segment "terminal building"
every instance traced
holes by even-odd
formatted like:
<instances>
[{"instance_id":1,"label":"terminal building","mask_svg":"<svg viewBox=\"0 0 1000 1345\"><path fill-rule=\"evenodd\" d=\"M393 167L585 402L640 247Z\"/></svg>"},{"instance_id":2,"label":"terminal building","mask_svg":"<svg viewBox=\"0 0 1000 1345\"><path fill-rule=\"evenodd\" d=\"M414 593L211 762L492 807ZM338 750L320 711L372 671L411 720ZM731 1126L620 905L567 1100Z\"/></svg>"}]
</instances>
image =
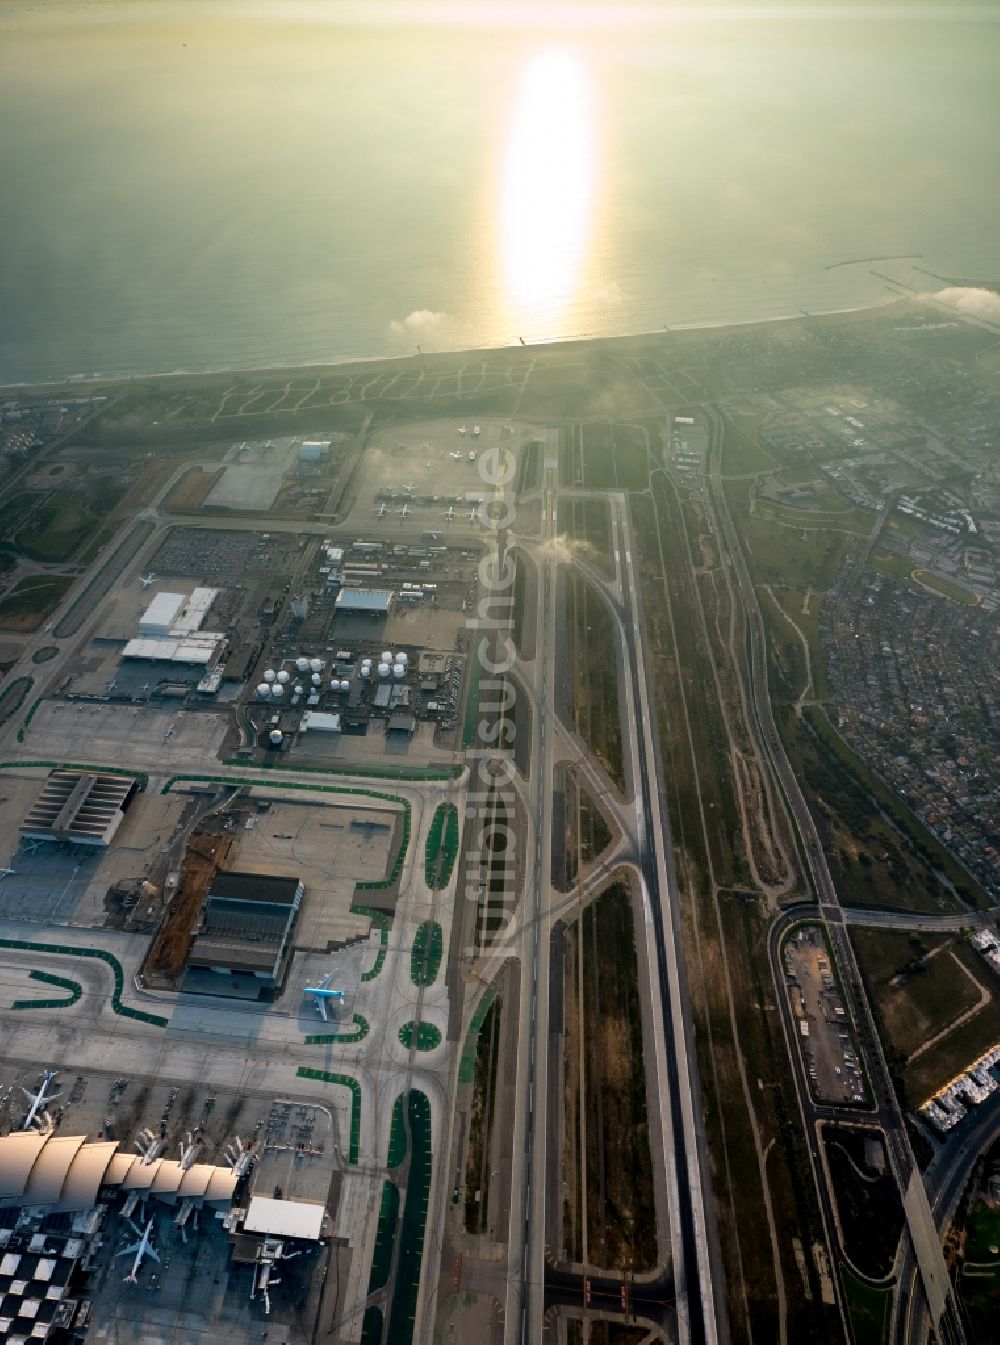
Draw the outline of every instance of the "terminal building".
<instances>
[{"instance_id":1,"label":"terminal building","mask_svg":"<svg viewBox=\"0 0 1000 1345\"><path fill-rule=\"evenodd\" d=\"M293 935L304 892L303 884L296 877L281 877L233 871L219 871L214 875L187 960L188 971L184 984L185 991L267 1001L282 982L292 950Z\"/></svg>"},{"instance_id":2,"label":"terminal building","mask_svg":"<svg viewBox=\"0 0 1000 1345\"><path fill-rule=\"evenodd\" d=\"M19 833L25 839L104 847L110 845L138 788L134 777L56 769L51 773L40 796L21 824Z\"/></svg>"}]
</instances>

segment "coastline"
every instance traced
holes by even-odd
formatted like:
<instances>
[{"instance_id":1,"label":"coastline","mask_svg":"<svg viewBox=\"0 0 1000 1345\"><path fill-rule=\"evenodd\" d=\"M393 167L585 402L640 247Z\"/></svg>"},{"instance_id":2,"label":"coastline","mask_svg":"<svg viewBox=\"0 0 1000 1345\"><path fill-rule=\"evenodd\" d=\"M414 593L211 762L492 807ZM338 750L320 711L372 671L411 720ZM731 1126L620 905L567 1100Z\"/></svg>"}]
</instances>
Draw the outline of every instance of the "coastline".
<instances>
[{"instance_id":1,"label":"coastline","mask_svg":"<svg viewBox=\"0 0 1000 1345\"><path fill-rule=\"evenodd\" d=\"M440 349L392 354L347 356L342 358L292 363L251 364L238 366L222 365L149 372L112 372L74 373L63 378L29 382L0 383L0 392L6 393L125 384L131 381L215 377L226 375L284 373L292 371L341 370L356 365L388 364L402 361L523 350L547 350L584 345L614 345L647 341L655 337L779 324L806 319L817 319L875 313L894 304L912 303L916 295L894 294L872 303L820 310L804 310L755 318L727 319L671 325L657 329L620 334L583 334L527 343L523 346L511 343L497 346L444 347Z\"/></svg>"}]
</instances>

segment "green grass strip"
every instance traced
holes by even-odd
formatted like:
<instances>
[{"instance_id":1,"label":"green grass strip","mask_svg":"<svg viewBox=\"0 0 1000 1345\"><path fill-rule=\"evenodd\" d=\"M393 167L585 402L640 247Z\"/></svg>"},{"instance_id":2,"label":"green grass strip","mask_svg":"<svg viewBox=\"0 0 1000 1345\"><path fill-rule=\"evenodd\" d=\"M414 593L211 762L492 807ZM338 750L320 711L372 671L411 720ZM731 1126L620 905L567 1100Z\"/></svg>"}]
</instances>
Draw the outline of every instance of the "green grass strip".
<instances>
[{"instance_id":1,"label":"green grass strip","mask_svg":"<svg viewBox=\"0 0 1000 1345\"><path fill-rule=\"evenodd\" d=\"M364 1039L370 1033L370 1023L362 1016L356 1013L353 1017L354 1026L353 1030L335 1034L313 1035L306 1035L305 1044L349 1044L356 1043Z\"/></svg>"},{"instance_id":2,"label":"green grass strip","mask_svg":"<svg viewBox=\"0 0 1000 1345\"><path fill-rule=\"evenodd\" d=\"M465 768L460 764L448 767L384 767L357 765L333 765L318 767L278 761L262 761L254 764L254 769L286 771L324 775L345 775L362 778L389 779L403 781L440 781L459 778ZM225 758L225 764L239 767L248 765L243 758Z\"/></svg>"},{"instance_id":3,"label":"green grass strip","mask_svg":"<svg viewBox=\"0 0 1000 1345\"><path fill-rule=\"evenodd\" d=\"M381 1309L374 1304L365 1309L363 1319L360 1345L381 1345L383 1326L383 1315Z\"/></svg>"},{"instance_id":4,"label":"green grass strip","mask_svg":"<svg viewBox=\"0 0 1000 1345\"><path fill-rule=\"evenodd\" d=\"M369 1282L367 1291L369 1295L385 1287L389 1279L400 1205L400 1190L392 1181L386 1180L383 1184L376 1238L371 1265Z\"/></svg>"},{"instance_id":5,"label":"green grass strip","mask_svg":"<svg viewBox=\"0 0 1000 1345\"><path fill-rule=\"evenodd\" d=\"M20 949L28 951L74 957L87 957L101 960L111 968L114 978L114 989L112 997L112 1008L117 1015L164 1028L168 1026L167 1018L129 1007L123 1003L121 997L124 987L124 973L120 963L114 955L102 949L66 946L5 938L0 938L0 948Z\"/></svg>"},{"instance_id":6,"label":"green grass strip","mask_svg":"<svg viewBox=\"0 0 1000 1345\"><path fill-rule=\"evenodd\" d=\"M5 722L17 712L26 699L33 686L33 677L25 676L10 683L0 694L0 723Z\"/></svg>"},{"instance_id":7,"label":"green grass strip","mask_svg":"<svg viewBox=\"0 0 1000 1345\"><path fill-rule=\"evenodd\" d=\"M436 809L428 833L425 845L425 879L431 890L442 890L448 885L458 852L459 842L459 820L457 807L453 803L441 802Z\"/></svg>"},{"instance_id":8,"label":"green grass strip","mask_svg":"<svg viewBox=\"0 0 1000 1345\"><path fill-rule=\"evenodd\" d=\"M496 987L490 987L485 992L472 1018L462 1055L459 1068L458 1079L460 1083L473 1083L475 1078L475 1068L479 1034L488 1012L497 994Z\"/></svg>"},{"instance_id":9,"label":"green grass strip","mask_svg":"<svg viewBox=\"0 0 1000 1345\"><path fill-rule=\"evenodd\" d=\"M361 1087L357 1080L345 1074L325 1071L308 1067L298 1067L296 1076L348 1087L352 1094L352 1109L350 1133L349 1162L356 1166L359 1160L361 1119Z\"/></svg>"},{"instance_id":10,"label":"green grass strip","mask_svg":"<svg viewBox=\"0 0 1000 1345\"><path fill-rule=\"evenodd\" d=\"M383 967L387 952L389 931L391 922L385 913L376 909L363 906L352 903L350 910L354 913L369 917L379 928L380 945L376 960L371 969L361 973L360 978L361 982L369 982L375 979L380 973Z\"/></svg>"},{"instance_id":11,"label":"green grass strip","mask_svg":"<svg viewBox=\"0 0 1000 1345\"><path fill-rule=\"evenodd\" d=\"M414 1044L414 1029L416 1029L415 1044L417 1052L431 1051L441 1044L442 1034L439 1028L432 1023L409 1021L400 1028L398 1033L399 1039L405 1048L410 1049Z\"/></svg>"},{"instance_id":12,"label":"green grass strip","mask_svg":"<svg viewBox=\"0 0 1000 1345\"><path fill-rule=\"evenodd\" d=\"M60 1008L74 1004L82 997L83 989L78 982L39 970L31 970L29 975L33 979L58 988L68 992L68 998L52 999L16 1000L11 1007L15 1010L37 1008Z\"/></svg>"},{"instance_id":13,"label":"green grass strip","mask_svg":"<svg viewBox=\"0 0 1000 1345\"><path fill-rule=\"evenodd\" d=\"M423 921L417 930L411 952L410 972L413 983L418 986L426 987L432 985L437 978L443 953L443 933L441 925L435 921Z\"/></svg>"},{"instance_id":14,"label":"green grass strip","mask_svg":"<svg viewBox=\"0 0 1000 1345\"><path fill-rule=\"evenodd\" d=\"M431 1147L430 1104L425 1094L412 1089L408 1096L408 1120L411 1140L410 1163L401 1225L396 1275L389 1317L388 1338L395 1345L408 1345L412 1342L419 1286L427 1209L431 1177Z\"/></svg>"},{"instance_id":15,"label":"green grass strip","mask_svg":"<svg viewBox=\"0 0 1000 1345\"><path fill-rule=\"evenodd\" d=\"M391 1120L387 1164L390 1169L399 1166L403 1161L406 1155L406 1133L404 1119L405 1094L401 1094L395 1099Z\"/></svg>"}]
</instances>

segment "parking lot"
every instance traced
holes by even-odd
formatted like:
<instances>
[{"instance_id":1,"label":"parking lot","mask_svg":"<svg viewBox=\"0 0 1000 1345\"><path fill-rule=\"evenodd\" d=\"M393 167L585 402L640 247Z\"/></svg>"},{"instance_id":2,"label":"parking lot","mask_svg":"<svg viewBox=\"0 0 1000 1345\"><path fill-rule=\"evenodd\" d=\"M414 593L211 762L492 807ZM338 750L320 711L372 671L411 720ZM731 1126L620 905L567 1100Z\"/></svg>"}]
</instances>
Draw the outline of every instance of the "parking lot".
<instances>
[{"instance_id":1,"label":"parking lot","mask_svg":"<svg viewBox=\"0 0 1000 1345\"><path fill-rule=\"evenodd\" d=\"M798 1026L799 1042L813 1095L818 1101L860 1103L865 1101L866 1094L852 1031L832 969L828 950L819 926L802 926L793 931L784 944L786 987Z\"/></svg>"}]
</instances>

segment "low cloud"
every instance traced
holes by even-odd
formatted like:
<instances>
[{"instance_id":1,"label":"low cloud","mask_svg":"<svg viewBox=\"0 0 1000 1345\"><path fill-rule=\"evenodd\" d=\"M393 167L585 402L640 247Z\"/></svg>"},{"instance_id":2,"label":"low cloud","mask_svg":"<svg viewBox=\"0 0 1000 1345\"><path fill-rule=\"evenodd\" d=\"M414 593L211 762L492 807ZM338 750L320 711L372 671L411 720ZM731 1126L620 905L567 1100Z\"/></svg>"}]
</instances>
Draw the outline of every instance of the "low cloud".
<instances>
[{"instance_id":1,"label":"low cloud","mask_svg":"<svg viewBox=\"0 0 1000 1345\"><path fill-rule=\"evenodd\" d=\"M397 339L417 341L425 340L440 335L448 321L448 314L424 308L412 311L404 319L391 321L389 325L390 335Z\"/></svg>"},{"instance_id":2,"label":"low cloud","mask_svg":"<svg viewBox=\"0 0 1000 1345\"><path fill-rule=\"evenodd\" d=\"M1000 319L1000 294L982 288L953 286L943 289L932 296L937 302L946 304L958 311L973 316L996 321Z\"/></svg>"}]
</instances>

